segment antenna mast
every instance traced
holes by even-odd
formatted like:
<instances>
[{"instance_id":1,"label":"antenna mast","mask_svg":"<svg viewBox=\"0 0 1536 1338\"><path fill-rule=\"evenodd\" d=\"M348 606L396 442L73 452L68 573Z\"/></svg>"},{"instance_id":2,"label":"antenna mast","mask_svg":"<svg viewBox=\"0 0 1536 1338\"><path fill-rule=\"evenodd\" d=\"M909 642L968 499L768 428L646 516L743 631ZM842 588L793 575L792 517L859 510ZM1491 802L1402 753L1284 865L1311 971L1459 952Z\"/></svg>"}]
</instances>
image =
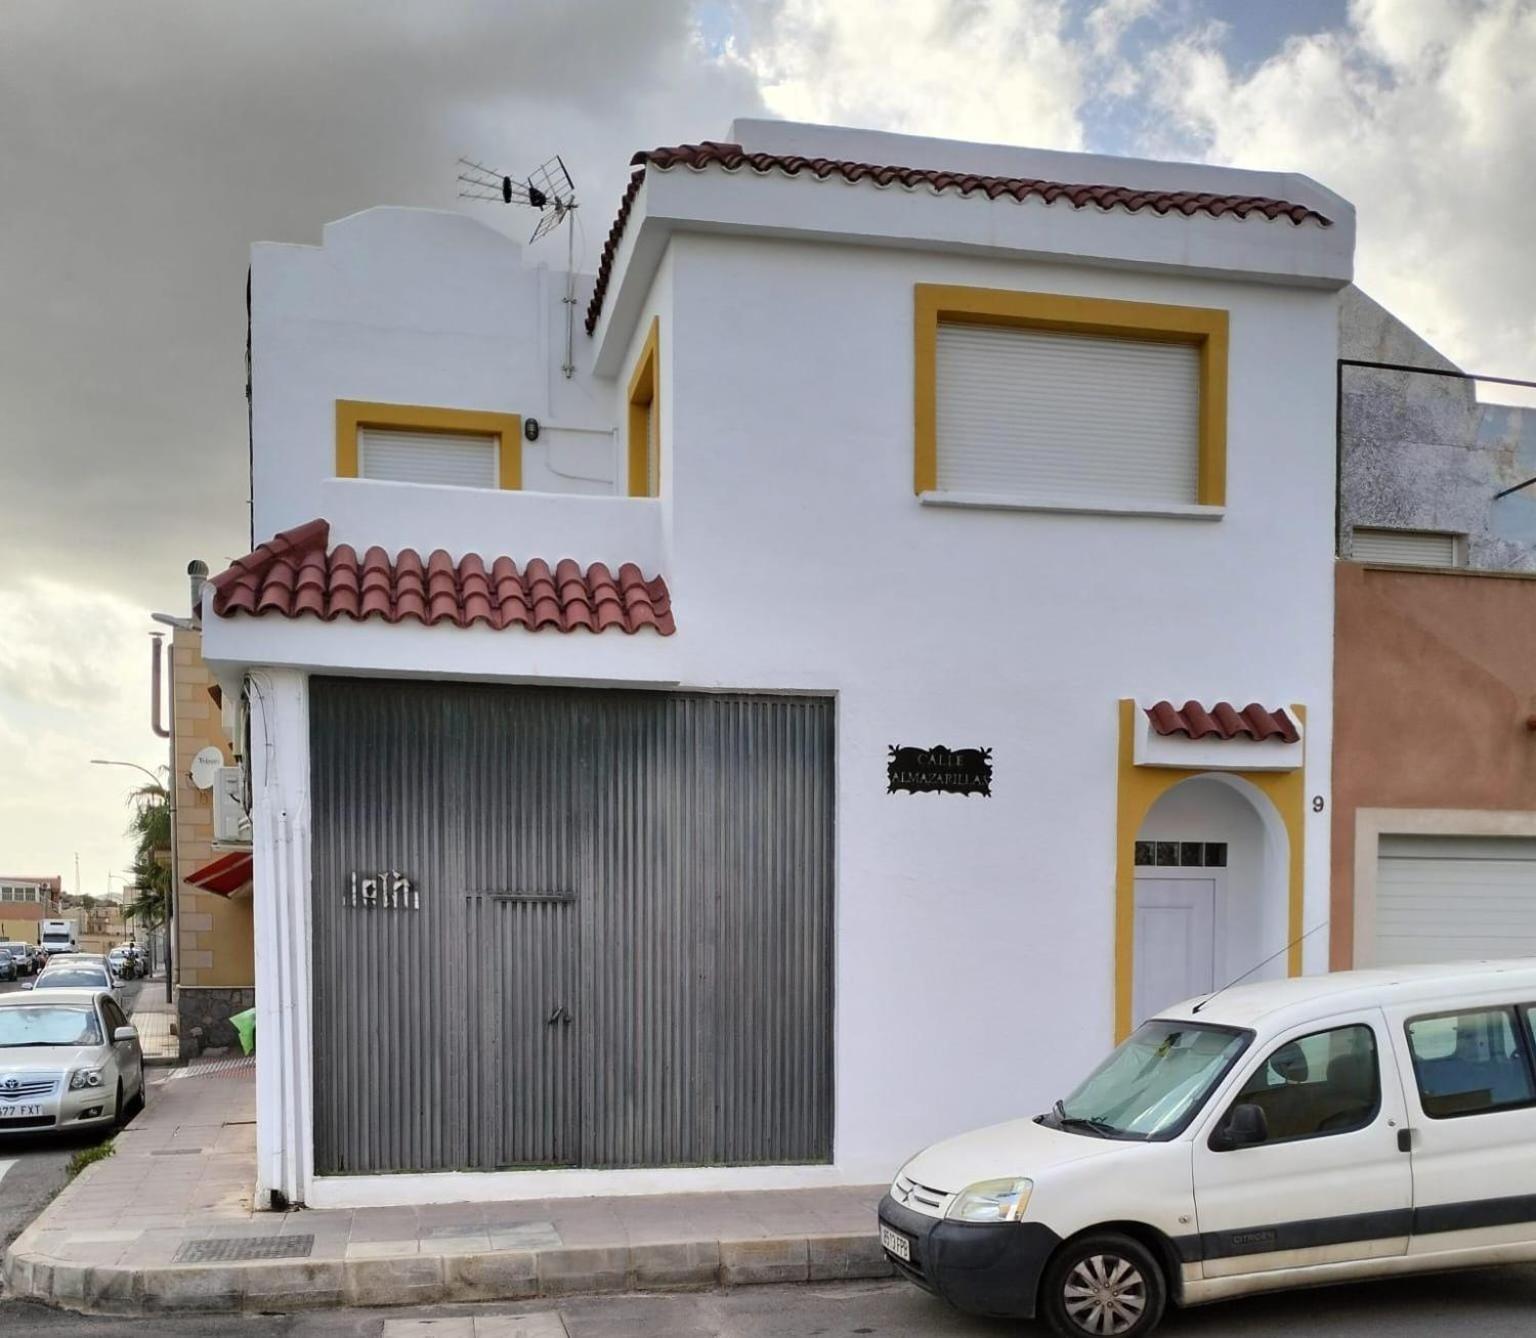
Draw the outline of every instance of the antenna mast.
<instances>
[{"instance_id":1,"label":"antenna mast","mask_svg":"<svg viewBox=\"0 0 1536 1338\"><path fill-rule=\"evenodd\" d=\"M560 156L556 154L523 180L501 173L475 160L463 157L459 159L459 198L523 205L538 210L540 217L530 238L530 244L564 224L567 230L568 252L565 291L562 302L566 310L565 355L561 371L568 380L574 374L574 328L576 307L573 215L578 206L572 180Z\"/></svg>"}]
</instances>

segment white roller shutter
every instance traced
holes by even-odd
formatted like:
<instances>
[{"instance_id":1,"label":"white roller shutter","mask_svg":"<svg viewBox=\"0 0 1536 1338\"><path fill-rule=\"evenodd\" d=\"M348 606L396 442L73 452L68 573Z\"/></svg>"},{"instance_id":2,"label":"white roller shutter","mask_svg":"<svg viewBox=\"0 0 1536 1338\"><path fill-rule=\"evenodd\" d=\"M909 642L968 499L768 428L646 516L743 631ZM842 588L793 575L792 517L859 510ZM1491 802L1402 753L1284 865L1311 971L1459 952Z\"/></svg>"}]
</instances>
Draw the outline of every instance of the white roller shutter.
<instances>
[{"instance_id":1,"label":"white roller shutter","mask_svg":"<svg viewBox=\"0 0 1536 1338\"><path fill-rule=\"evenodd\" d=\"M1376 965L1384 966L1471 959L1536 956L1536 840L1521 838L1425 837L1383 836L1379 845L1376 896Z\"/></svg>"},{"instance_id":2,"label":"white roller shutter","mask_svg":"<svg viewBox=\"0 0 1536 1338\"><path fill-rule=\"evenodd\" d=\"M1356 561L1454 568L1457 564L1457 538L1454 534L1374 528L1355 528L1352 539L1352 556Z\"/></svg>"},{"instance_id":3,"label":"white roller shutter","mask_svg":"<svg viewBox=\"0 0 1536 1338\"><path fill-rule=\"evenodd\" d=\"M1190 505L1198 500L1199 352L1194 346L946 322L939 327L936 352L937 478L939 490L1071 503L1124 502Z\"/></svg>"},{"instance_id":4,"label":"white roller shutter","mask_svg":"<svg viewBox=\"0 0 1536 1338\"><path fill-rule=\"evenodd\" d=\"M491 435L457 434L369 428L359 430L359 473L366 479L489 488L499 487L498 439Z\"/></svg>"}]
</instances>

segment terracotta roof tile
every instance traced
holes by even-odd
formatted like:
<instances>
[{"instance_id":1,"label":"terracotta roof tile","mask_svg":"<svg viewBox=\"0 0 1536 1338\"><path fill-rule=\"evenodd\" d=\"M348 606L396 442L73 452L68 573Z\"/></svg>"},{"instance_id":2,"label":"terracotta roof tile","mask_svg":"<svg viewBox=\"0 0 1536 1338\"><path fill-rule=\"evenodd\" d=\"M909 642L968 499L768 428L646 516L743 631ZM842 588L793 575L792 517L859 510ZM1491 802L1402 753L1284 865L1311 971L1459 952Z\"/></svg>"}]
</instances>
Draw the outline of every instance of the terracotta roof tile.
<instances>
[{"instance_id":1,"label":"terracotta roof tile","mask_svg":"<svg viewBox=\"0 0 1536 1338\"><path fill-rule=\"evenodd\" d=\"M413 620L430 625L446 623L461 627L482 624L498 630L516 625L535 631L543 629L636 632L646 627L668 636L676 630L664 578L646 578L635 564L623 564L617 577L600 561L584 569L571 558L561 559L553 569L545 559L532 558L521 571L510 557L485 558L472 553L455 560L441 548L424 558L411 548L391 556L380 546L371 546L360 560L354 548L344 543L328 551L328 522L318 520L279 534L213 578L213 611L220 616L249 615L361 620L376 617L390 623Z\"/></svg>"},{"instance_id":2,"label":"terracotta roof tile","mask_svg":"<svg viewBox=\"0 0 1536 1338\"><path fill-rule=\"evenodd\" d=\"M1276 739L1285 743L1296 743L1300 737L1297 727L1283 708L1267 709L1255 703L1239 710L1229 702L1221 701L1209 708L1191 700L1178 709L1165 699L1145 710L1155 732L1165 736L1182 734L1192 739L1214 736L1228 740L1241 735L1257 741Z\"/></svg>"},{"instance_id":3,"label":"terracotta roof tile","mask_svg":"<svg viewBox=\"0 0 1536 1338\"><path fill-rule=\"evenodd\" d=\"M679 166L700 170L713 167L732 172L746 168L761 175L773 172L792 177L807 174L821 180L838 179L854 185L865 181L882 188L926 189L938 194L953 191L965 196L981 195L994 200L1006 195L1020 202L1034 197L1048 204L1064 201L1076 208L1120 209L1133 213L1149 210L1160 215L1168 214L1249 217L1331 226L1331 220L1311 207L1275 198L1186 191L1142 190L1107 184L1070 183L1032 178L1003 177L766 153L748 153L738 144L706 142L636 152L631 161L634 168L601 253L594 287L584 325L589 335L596 329L622 236L647 170L667 171Z\"/></svg>"}]
</instances>

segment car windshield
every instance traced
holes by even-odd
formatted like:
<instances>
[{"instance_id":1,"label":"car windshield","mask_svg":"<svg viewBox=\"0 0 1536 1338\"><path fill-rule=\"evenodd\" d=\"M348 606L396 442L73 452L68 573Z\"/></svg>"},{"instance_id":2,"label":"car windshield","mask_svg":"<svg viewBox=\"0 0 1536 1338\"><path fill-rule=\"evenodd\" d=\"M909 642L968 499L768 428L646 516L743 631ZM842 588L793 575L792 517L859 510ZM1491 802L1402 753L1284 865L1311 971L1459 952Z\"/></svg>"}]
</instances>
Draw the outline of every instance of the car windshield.
<instances>
[{"instance_id":1,"label":"car windshield","mask_svg":"<svg viewBox=\"0 0 1536 1338\"><path fill-rule=\"evenodd\" d=\"M1248 1043L1253 1033L1173 1021L1153 1020L1145 1023L1107 1057L1072 1094L1061 1101L1047 1121L1072 1132L1147 1139L1176 1133L1191 1118Z\"/></svg>"},{"instance_id":2,"label":"car windshield","mask_svg":"<svg viewBox=\"0 0 1536 1338\"><path fill-rule=\"evenodd\" d=\"M92 1045L102 1045L102 1034L94 1009L85 1005L31 1004L0 1009L0 1049L26 1047Z\"/></svg>"},{"instance_id":3,"label":"car windshield","mask_svg":"<svg viewBox=\"0 0 1536 1338\"><path fill-rule=\"evenodd\" d=\"M46 970L38 977L34 988L103 988L111 984L105 978L105 972L96 968L70 968L66 967Z\"/></svg>"}]
</instances>

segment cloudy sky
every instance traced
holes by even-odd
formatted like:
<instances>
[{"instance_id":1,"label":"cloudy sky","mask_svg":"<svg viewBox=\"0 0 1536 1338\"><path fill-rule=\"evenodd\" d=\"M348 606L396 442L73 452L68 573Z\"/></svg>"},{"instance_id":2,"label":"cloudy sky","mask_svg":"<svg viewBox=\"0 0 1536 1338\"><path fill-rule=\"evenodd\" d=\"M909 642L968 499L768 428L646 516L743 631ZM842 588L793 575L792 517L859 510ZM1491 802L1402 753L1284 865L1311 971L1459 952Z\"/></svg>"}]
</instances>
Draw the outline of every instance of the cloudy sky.
<instances>
[{"instance_id":1,"label":"cloudy sky","mask_svg":"<svg viewBox=\"0 0 1536 1338\"><path fill-rule=\"evenodd\" d=\"M317 242L324 222L380 202L455 208L454 158L466 151L511 167L562 152L586 201L589 266L636 148L720 136L734 115L765 114L939 135L1306 171L1357 203L1360 283L1467 368L1536 377L1536 250L1529 243L1536 165L1536 0L259 0L0 0L0 552L0 872L72 874L78 852L83 891L100 892L127 861L125 791L134 773L89 766L100 755L156 766L165 756L148 727L148 613L185 610L185 563L200 556L215 569L247 548L243 287L251 241Z\"/></svg>"}]
</instances>

